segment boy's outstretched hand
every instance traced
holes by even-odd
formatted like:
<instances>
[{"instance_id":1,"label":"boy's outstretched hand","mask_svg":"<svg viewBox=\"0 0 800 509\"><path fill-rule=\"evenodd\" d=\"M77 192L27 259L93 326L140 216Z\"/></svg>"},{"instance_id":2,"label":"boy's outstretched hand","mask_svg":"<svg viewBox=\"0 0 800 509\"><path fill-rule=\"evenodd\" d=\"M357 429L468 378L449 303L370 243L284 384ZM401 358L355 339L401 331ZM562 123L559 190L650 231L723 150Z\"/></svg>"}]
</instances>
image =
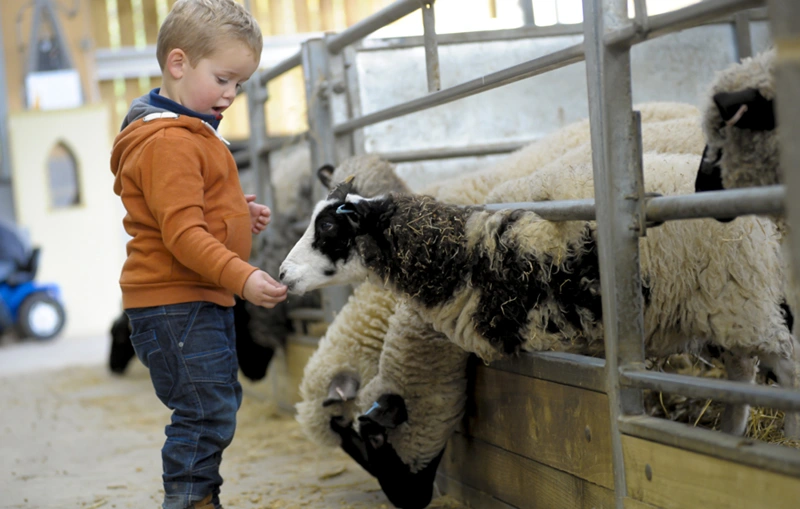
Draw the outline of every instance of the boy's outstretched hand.
<instances>
[{"instance_id":1,"label":"boy's outstretched hand","mask_svg":"<svg viewBox=\"0 0 800 509\"><path fill-rule=\"evenodd\" d=\"M271 219L271 210L265 205L255 203L256 195L247 194L245 198L247 202L251 218L251 232L254 234L258 234L266 228Z\"/></svg>"},{"instance_id":2,"label":"boy's outstretched hand","mask_svg":"<svg viewBox=\"0 0 800 509\"><path fill-rule=\"evenodd\" d=\"M267 308L272 308L287 298L287 286L277 282L267 273L261 270L257 270L250 275L245 283L242 296L248 301L255 305L261 306Z\"/></svg>"}]
</instances>

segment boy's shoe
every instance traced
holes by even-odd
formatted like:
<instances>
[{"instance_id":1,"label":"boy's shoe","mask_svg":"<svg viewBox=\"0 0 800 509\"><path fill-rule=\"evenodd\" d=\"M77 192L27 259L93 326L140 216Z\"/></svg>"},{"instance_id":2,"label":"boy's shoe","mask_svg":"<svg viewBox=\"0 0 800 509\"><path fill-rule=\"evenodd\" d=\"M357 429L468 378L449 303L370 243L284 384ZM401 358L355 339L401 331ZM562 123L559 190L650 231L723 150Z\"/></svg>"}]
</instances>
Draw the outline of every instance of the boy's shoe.
<instances>
[{"instance_id":1,"label":"boy's shoe","mask_svg":"<svg viewBox=\"0 0 800 509\"><path fill-rule=\"evenodd\" d=\"M195 503L192 507L192 509L215 509L215 508L212 502L212 494L210 494L200 501Z\"/></svg>"}]
</instances>

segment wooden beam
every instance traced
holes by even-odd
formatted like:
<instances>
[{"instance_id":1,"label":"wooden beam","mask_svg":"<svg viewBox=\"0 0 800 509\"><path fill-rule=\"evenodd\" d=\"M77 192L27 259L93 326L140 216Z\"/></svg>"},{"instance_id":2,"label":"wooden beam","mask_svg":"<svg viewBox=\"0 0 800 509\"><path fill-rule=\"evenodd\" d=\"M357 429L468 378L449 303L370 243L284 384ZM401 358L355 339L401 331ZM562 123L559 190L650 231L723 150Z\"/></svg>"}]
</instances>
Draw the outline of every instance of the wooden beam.
<instances>
[{"instance_id":1,"label":"wooden beam","mask_svg":"<svg viewBox=\"0 0 800 509\"><path fill-rule=\"evenodd\" d=\"M463 429L464 433L506 450L558 469L607 488L613 488L608 402L607 395L485 367L478 366Z\"/></svg>"},{"instance_id":2,"label":"wooden beam","mask_svg":"<svg viewBox=\"0 0 800 509\"><path fill-rule=\"evenodd\" d=\"M159 27L156 0L142 0L142 6L146 39L147 45L152 45L156 44Z\"/></svg>"},{"instance_id":3,"label":"wooden beam","mask_svg":"<svg viewBox=\"0 0 800 509\"><path fill-rule=\"evenodd\" d=\"M628 494L631 498L666 509L699 509L729 507L768 507L772 509L796 509L800 500L800 479L739 464L629 436L622 436Z\"/></svg>"},{"instance_id":4,"label":"wooden beam","mask_svg":"<svg viewBox=\"0 0 800 509\"><path fill-rule=\"evenodd\" d=\"M121 46L133 47L135 44L135 36L133 18L133 11L131 3L131 0L117 0L117 9L119 24Z\"/></svg>"},{"instance_id":5,"label":"wooden beam","mask_svg":"<svg viewBox=\"0 0 800 509\"><path fill-rule=\"evenodd\" d=\"M335 30L335 23L333 5L333 0L319 0L321 24L321 31L331 31Z\"/></svg>"},{"instance_id":6,"label":"wooden beam","mask_svg":"<svg viewBox=\"0 0 800 509\"><path fill-rule=\"evenodd\" d=\"M306 33L310 31L310 21L307 0L294 0L295 28L295 33Z\"/></svg>"},{"instance_id":7,"label":"wooden beam","mask_svg":"<svg viewBox=\"0 0 800 509\"><path fill-rule=\"evenodd\" d=\"M440 473L466 486L519 509L612 509L615 503L612 491L529 459L491 445L481 440L456 433L448 443L439 469Z\"/></svg>"},{"instance_id":8,"label":"wooden beam","mask_svg":"<svg viewBox=\"0 0 800 509\"><path fill-rule=\"evenodd\" d=\"M91 8L90 14L91 18L92 35L94 42L96 48L106 48L110 47L109 36L109 24L108 13L106 4L106 0L91 0L90 4Z\"/></svg>"}]
</instances>

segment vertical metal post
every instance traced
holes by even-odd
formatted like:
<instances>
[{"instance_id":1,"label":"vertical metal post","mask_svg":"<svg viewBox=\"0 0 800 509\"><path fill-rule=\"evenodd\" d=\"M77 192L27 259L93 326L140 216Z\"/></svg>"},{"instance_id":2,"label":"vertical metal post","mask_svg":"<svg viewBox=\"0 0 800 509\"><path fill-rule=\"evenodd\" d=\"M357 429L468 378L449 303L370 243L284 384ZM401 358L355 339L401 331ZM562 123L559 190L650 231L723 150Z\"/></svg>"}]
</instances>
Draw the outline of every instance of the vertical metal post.
<instances>
[{"instance_id":1,"label":"vertical metal post","mask_svg":"<svg viewBox=\"0 0 800 509\"><path fill-rule=\"evenodd\" d=\"M643 211L641 156L638 149L636 116L632 111L630 47L607 47L602 39L605 33L629 23L626 0L584 0L584 33L597 218L597 236L602 292L602 303L606 350L607 391L610 405L612 445L616 503L620 509L627 494L621 436L618 420L620 415L642 413L642 396L639 390L621 389L619 381L620 365L644 364L642 299L638 241Z\"/></svg>"},{"instance_id":2,"label":"vertical metal post","mask_svg":"<svg viewBox=\"0 0 800 509\"><path fill-rule=\"evenodd\" d=\"M440 69L438 53L438 45L435 24L434 0L421 0L422 4L422 11L424 35L424 40L426 64L426 69L428 88L428 93L440 90L441 86L440 79Z\"/></svg>"},{"instance_id":3,"label":"vertical metal post","mask_svg":"<svg viewBox=\"0 0 800 509\"><path fill-rule=\"evenodd\" d=\"M268 154L265 150L268 142L265 106L268 97L266 85L262 87L257 80L249 80L246 85L247 90L248 113L251 130L248 147L251 171L253 171L256 194L260 203L267 205L270 209L274 209L274 195L272 189ZM264 240L268 239L273 228L265 230Z\"/></svg>"},{"instance_id":4,"label":"vertical metal post","mask_svg":"<svg viewBox=\"0 0 800 509\"><path fill-rule=\"evenodd\" d=\"M750 16L748 12L740 12L735 15L733 25L735 41L737 52L737 57L738 61L742 61L745 58L752 57L752 43L750 27Z\"/></svg>"},{"instance_id":5,"label":"vertical metal post","mask_svg":"<svg viewBox=\"0 0 800 509\"><path fill-rule=\"evenodd\" d=\"M9 146L8 117L8 94L6 68L5 54L3 41L0 37L0 219L5 219L13 222L15 217L12 182L11 181L11 156Z\"/></svg>"},{"instance_id":6,"label":"vertical metal post","mask_svg":"<svg viewBox=\"0 0 800 509\"><path fill-rule=\"evenodd\" d=\"M332 96L333 92L330 64L330 57L325 39L308 39L302 46L301 52L307 103L307 109L312 167L315 170L325 164L337 165L338 161L335 137L332 130L333 126ZM328 323L332 322L336 314L344 305L351 292L349 287L334 287L321 290L323 312ZM325 198L326 190L316 180L313 190L315 200Z\"/></svg>"},{"instance_id":7,"label":"vertical metal post","mask_svg":"<svg viewBox=\"0 0 800 509\"><path fill-rule=\"evenodd\" d=\"M345 74L348 111L349 118L356 118L362 115L360 91L360 83L358 75L357 58L357 50L352 46L348 46L343 51ZM352 134L352 151L354 155L362 155L366 153L365 138L363 129L356 129Z\"/></svg>"},{"instance_id":8,"label":"vertical metal post","mask_svg":"<svg viewBox=\"0 0 800 509\"><path fill-rule=\"evenodd\" d=\"M780 164L783 170L786 188L786 206L787 216L791 229L789 240L796 293L800 294L800 204L794 197L800 196L800 146L797 142L800 137L800 64L800 3L796 0L770 0L768 5L771 29L777 51L776 74L776 111L779 128L779 140L781 152Z\"/></svg>"},{"instance_id":9,"label":"vertical metal post","mask_svg":"<svg viewBox=\"0 0 800 509\"><path fill-rule=\"evenodd\" d=\"M518 0L519 5L522 12L523 18L523 22L525 26L534 26L535 22L533 4L533 0Z\"/></svg>"}]
</instances>

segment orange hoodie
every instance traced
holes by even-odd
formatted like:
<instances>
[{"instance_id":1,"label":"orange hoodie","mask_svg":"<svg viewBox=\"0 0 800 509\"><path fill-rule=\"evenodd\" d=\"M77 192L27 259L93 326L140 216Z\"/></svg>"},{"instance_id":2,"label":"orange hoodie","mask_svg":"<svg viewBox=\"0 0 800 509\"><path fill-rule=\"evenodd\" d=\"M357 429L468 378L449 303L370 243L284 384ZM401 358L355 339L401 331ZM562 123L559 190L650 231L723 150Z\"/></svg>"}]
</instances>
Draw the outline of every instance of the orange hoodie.
<instances>
[{"instance_id":1,"label":"orange hoodie","mask_svg":"<svg viewBox=\"0 0 800 509\"><path fill-rule=\"evenodd\" d=\"M241 296L246 279L257 269L245 261L249 258L251 246L251 221L233 157L211 126L199 119L184 115L171 115L178 118L142 118L131 123L115 138L110 167L115 176L114 192L120 196L127 212L123 222L125 229L132 238L127 245L127 257L122 270L120 281L124 309L198 301L208 301L224 306L234 306L233 292Z\"/></svg>"}]
</instances>

